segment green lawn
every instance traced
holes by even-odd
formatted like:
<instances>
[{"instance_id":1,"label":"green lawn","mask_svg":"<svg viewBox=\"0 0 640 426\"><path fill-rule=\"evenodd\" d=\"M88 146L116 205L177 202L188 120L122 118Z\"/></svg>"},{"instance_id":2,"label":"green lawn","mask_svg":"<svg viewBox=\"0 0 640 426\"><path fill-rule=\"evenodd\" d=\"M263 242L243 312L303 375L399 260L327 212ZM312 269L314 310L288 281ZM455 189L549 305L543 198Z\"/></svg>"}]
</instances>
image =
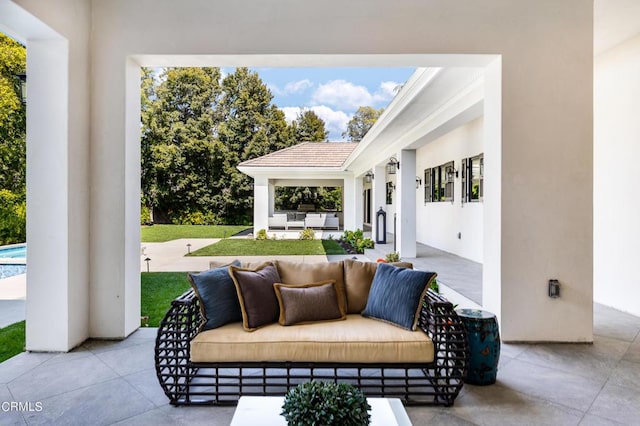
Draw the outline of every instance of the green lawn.
<instances>
[{"instance_id":1,"label":"green lawn","mask_svg":"<svg viewBox=\"0 0 640 426\"><path fill-rule=\"evenodd\" d=\"M157 272L141 273L141 274L141 316L149 316L148 326L153 327L158 327L161 320L169 309L172 300L183 293L190 288L186 272Z\"/></svg>"},{"instance_id":2,"label":"green lawn","mask_svg":"<svg viewBox=\"0 0 640 426\"><path fill-rule=\"evenodd\" d=\"M141 242L164 242L182 238L224 238L228 237L247 229L251 227L239 225L165 225L158 224L151 226L142 226L141 233Z\"/></svg>"},{"instance_id":3,"label":"green lawn","mask_svg":"<svg viewBox=\"0 0 640 426\"><path fill-rule=\"evenodd\" d=\"M150 317L147 324L151 327L158 327L161 320L171 305L171 301L189 289L190 287L186 272L152 272L152 273L141 273L141 315ZM0 363L24 351L25 345L25 320L0 329Z\"/></svg>"},{"instance_id":4,"label":"green lawn","mask_svg":"<svg viewBox=\"0 0 640 426\"><path fill-rule=\"evenodd\" d=\"M25 345L25 321L19 322L0 329L0 363L24 351Z\"/></svg>"},{"instance_id":5,"label":"green lawn","mask_svg":"<svg viewBox=\"0 0 640 426\"><path fill-rule=\"evenodd\" d=\"M190 254L192 256L259 256L288 255L320 255L347 254L335 240L260 240L238 239L226 239L219 242L195 251Z\"/></svg>"}]
</instances>

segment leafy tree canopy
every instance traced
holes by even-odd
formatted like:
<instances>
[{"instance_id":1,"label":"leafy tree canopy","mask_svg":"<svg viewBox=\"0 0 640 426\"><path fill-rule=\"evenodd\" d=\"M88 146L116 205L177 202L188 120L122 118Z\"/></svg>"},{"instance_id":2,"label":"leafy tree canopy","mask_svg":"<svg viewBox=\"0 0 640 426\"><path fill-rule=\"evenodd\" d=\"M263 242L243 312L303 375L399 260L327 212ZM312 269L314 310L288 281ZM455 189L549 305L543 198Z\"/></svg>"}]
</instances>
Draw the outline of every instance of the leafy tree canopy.
<instances>
[{"instance_id":1,"label":"leafy tree canopy","mask_svg":"<svg viewBox=\"0 0 640 426\"><path fill-rule=\"evenodd\" d=\"M378 109L368 106L360 106L347 125L347 130L341 135L351 141L357 142L362 140L366 134L371 128L382 114L384 112L384 108Z\"/></svg>"},{"instance_id":2,"label":"leafy tree canopy","mask_svg":"<svg viewBox=\"0 0 640 426\"><path fill-rule=\"evenodd\" d=\"M326 141L329 133L325 128L325 123L316 113L311 110L303 110L297 117L291 126L293 131L293 137L295 141L300 142L310 141L317 142Z\"/></svg>"}]
</instances>

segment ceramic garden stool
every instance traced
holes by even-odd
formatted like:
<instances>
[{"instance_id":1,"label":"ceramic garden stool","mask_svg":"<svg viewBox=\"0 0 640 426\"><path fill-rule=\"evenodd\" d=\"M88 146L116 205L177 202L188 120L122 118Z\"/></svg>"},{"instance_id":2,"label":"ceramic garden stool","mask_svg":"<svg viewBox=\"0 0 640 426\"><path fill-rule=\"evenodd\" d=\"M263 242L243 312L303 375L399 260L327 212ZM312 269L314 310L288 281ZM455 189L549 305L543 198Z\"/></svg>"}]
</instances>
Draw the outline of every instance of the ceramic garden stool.
<instances>
[{"instance_id":1,"label":"ceramic garden stool","mask_svg":"<svg viewBox=\"0 0 640 426\"><path fill-rule=\"evenodd\" d=\"M465 383L476 385L487 385L494 384L496 380L500 351L500 339L498 323L495 314L486 311L475 309L457 309L456 311L466 329L468 338L470 352L467 377Z\"/></svg>"}]
</instances>

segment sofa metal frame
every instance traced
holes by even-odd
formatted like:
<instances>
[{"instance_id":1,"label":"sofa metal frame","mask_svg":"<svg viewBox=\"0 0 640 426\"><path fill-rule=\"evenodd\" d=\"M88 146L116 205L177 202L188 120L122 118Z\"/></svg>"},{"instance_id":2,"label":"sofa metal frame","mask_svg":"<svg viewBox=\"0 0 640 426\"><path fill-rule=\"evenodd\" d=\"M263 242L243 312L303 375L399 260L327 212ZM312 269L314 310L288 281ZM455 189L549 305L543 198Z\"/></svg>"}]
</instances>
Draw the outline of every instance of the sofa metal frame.
<instances>
[{"instance_id":1,"label":"sofa metal frame","mask_svg":"<svg viewBox=\"0 0 640 426\"><path fill-rule=\"evenodd\" d=\"M190 360L190 342L197 333L202 319L198 299L192 289L175 299L163 319L158 330L155 346L155 367L160 384L172 405L235 405L240 396L283 396L290 388L309 380L339 381L355 384L368 396L375 396L400 398L405 405L438 405L451 406L462 388L467 372L469 351L466 332L451 303L438 294L429 290L425 295L419 317L419 328L432 339L434 346L434 361L430 363L383 363L379 364L345 363L265 362L253 362L195 363Z\"/></svg>"}]
</instances>

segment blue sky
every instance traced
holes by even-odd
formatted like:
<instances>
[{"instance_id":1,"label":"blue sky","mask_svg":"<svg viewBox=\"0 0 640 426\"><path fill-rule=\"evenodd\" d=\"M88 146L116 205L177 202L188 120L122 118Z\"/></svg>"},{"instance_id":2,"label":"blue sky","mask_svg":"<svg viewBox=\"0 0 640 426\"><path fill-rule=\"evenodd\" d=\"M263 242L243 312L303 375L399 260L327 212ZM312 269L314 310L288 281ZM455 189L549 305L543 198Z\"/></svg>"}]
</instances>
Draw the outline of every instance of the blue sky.
<instances>
[{"instance_id":1,"label":"blue sky","mask_svg":"<svg viewBox=\"0 0 640 426\"><path fill-rule=\"evenodd\" d=\"M353 68L254 68L271 91L274 96L273 102L284 111L288 121L292 121L303 108L312 110L325 121L325 127L330 132L328 140L335 141L343 140L341 133L346 130L346 125L359 106L372 106L376 108L386 107L393 98L399 85L404 84L416 68Z\"/></svg>"}]
</instances>

